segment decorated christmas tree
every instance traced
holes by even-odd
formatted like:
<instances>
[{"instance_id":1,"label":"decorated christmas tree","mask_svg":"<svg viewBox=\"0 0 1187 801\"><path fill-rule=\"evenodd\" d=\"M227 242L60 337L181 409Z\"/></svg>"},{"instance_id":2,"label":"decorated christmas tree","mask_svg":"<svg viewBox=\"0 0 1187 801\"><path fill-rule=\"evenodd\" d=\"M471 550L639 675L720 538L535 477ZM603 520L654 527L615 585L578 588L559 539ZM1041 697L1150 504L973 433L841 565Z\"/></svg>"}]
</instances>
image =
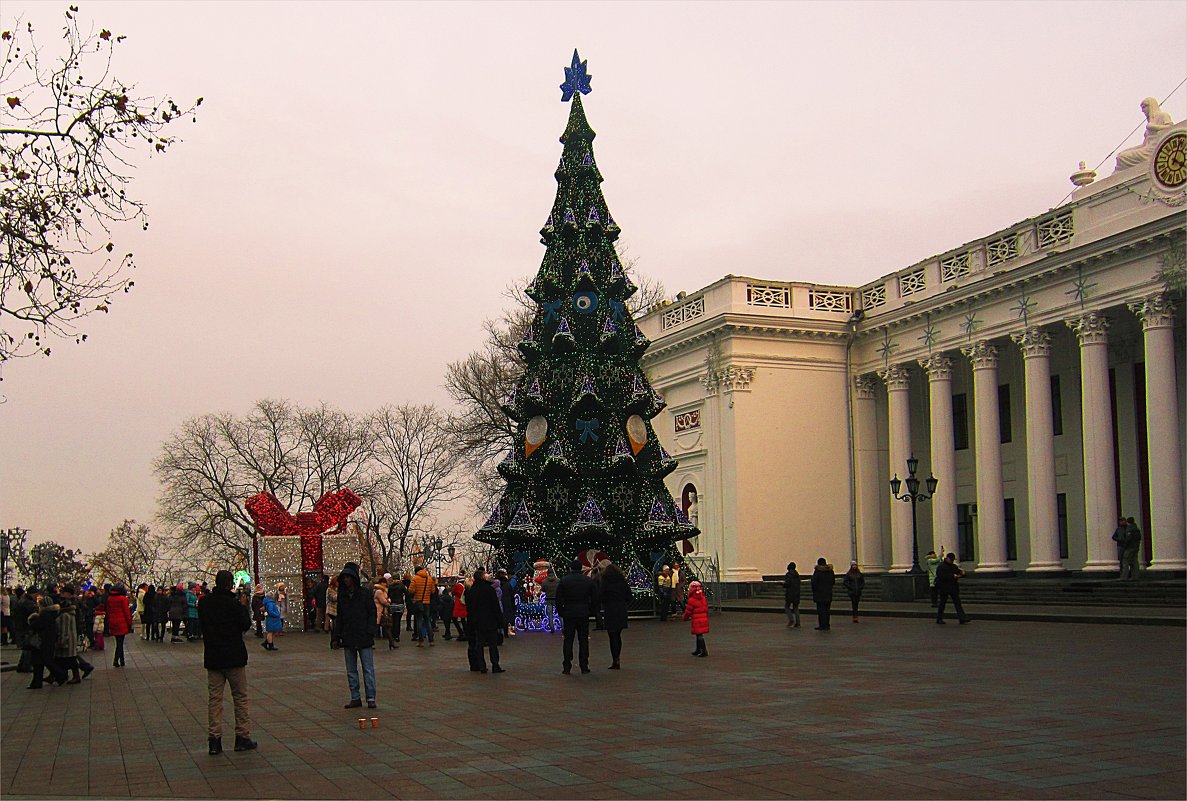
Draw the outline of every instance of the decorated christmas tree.
<instances>
[{"instance_id":1,"label":"decorated christmas tree","mask_svg":"<svg viewBox=\"0 0 1187 801\"><path fill-rule=\"evenodd\" d=\"M502 409L517 425L518 445L497 468L508 486L475 538L496 546L505 556L518 552L551 559L563 574L569 561L580 555L591 567L608 557L623 567L633 562L652 563L655 554L669 552L675 542L697 533L662 481L677 465L657 440L650 421L666 406L639 368L639 359L650 343L634 323L626 302L637 289L623 269L614 244L620 233L600 190L602 179L591 148L595 134L586 119L580 96L590 92L590 76L575 50L571 67L566 68L562 102L571 102L568 123L560 140L564 147L555 175L558 187L553 207L540 234L546 249L542 265L526 292L536 305L534 320L519 345L526 369Z\"/></svg>"}]
</instances>

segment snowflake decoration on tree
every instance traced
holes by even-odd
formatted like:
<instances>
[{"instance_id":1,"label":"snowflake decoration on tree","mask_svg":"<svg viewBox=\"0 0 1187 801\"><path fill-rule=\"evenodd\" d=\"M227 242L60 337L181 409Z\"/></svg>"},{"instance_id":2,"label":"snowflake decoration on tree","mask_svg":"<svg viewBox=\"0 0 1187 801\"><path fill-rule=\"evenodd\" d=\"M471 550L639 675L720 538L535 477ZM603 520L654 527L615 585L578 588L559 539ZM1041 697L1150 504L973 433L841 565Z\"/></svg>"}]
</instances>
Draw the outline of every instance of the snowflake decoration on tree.
<instances>
[{"instance_id":1,"label":"snowflake decoration on tree","mask_svg":"<svg viewBox=\"0 0 1187 801\"><path fill-rule=\"evenodd\" d=\"M624 485L617 485L611 489L610 494L611 500L615 507L621 510L625 510L629 508L633 505L633 493L630 488Z\"/></svg>"},{"instance_id":2,"label":"snowflake decoration on tree","mask_svg":"<svg viewBox=\"0 0 1187 801\"><path fill-rule=\"evenodd\" d=\"M549 505L554 511L558 511L568 505L569 499L569 492L567 488L557 485L549 487L546 491L546 500Z\"/></svg>"}]
</instances>

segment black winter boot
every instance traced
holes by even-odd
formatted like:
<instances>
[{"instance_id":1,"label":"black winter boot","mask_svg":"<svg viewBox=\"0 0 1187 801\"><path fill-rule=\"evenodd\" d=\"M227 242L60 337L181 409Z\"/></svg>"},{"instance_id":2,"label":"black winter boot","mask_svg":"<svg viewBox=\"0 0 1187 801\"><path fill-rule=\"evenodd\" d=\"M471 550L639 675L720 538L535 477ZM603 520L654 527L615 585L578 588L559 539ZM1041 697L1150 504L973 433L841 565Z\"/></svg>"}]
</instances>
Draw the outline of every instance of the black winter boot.
<instances>
[{"instance_id":1,"label":"black winter boot","mask_svg":"<svg viewBox=\"0 0 1187 801\"><path fill-rule=\"evenodd\" d=\"M258 749L258 743L247 736L236 735L234 750L237 751L243 751Z\"/></svg>"},{"instance_id":2,"label":"black winter boot","mask_svg":"<svg viewBox=\"0 0 1187 801\"><path fill-rule=\"evenodd\" d=\"M221 737L208 737L208 744L209 748L208 753L211 755L218 755L223 752L221 740Z\"/></svg>"}]
</instances>

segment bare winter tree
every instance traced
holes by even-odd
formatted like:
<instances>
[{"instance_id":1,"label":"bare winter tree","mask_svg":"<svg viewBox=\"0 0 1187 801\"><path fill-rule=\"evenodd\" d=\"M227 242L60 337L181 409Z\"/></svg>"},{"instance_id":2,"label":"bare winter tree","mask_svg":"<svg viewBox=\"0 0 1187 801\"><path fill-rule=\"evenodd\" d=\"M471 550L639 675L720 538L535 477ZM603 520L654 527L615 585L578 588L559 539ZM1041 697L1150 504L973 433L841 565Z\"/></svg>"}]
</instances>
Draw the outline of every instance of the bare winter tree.
<instances>
[{"instance_id":1,"label":"bare winter tree","mask_svg":"<svg viewBox=\"0 0 1187 801\"><path fill-rule=\"evenodd\" d=\"M376 477L375 490L367 500L368 524L379 544L385 566L392 568L402 567L409 548L416 539L431 532L437 521L435 514L440 507L460 497L465 489L460 459L453 446L451 421L436 407L429 405L384 406L368 418Z\"/></svg>"},{"instance_id":2,"label":"bare winter tree","mask_svg":"<svg viewBox=\"0 0 1187 801\"><path fill-rule=\"evenodd\" d=\"M324 493L347 487L363 498L371 535L379 542L384 560L398 557L408 536L432 524L435 509L457 496L456 460L449 447L448 420L433 406L386 407L371 415L355 416L326 405L306 410L286 401L263 400L245 417L213 413L186 421L163 447L153 467L161 484L158 518L173 534L173 543L180 553L199 552L224 565L247 562L256 528L244 505L248 498L262 491L270 492L291 512L307 511Z\"/></svg>"},{"instance_id":3,"label":"bare winter tree","mask_svg":"<svg viewBox=\"0 0 1187 801\"><path fill-rule=\"evenodd\" d=\"M99 582L123 583L128 588L136 587L142 582L154 582L160 573L166 550L164 541L154 533L148 525L125 519L121 524L111 531L105 548L90 557L91 571Z\"/></svg>"},{"instance_id":4,"label":"bare winter tree","mask_svg":"<svg viewBox=\"0 0 1187 801\"><path fill-rule=\"evenodd\" d=\"M16 356L50 353L50 339L72 335L80 343L88 336L77 329L77 321L89 314L108 311L113 300L135 284L127 275L134 267L132 253L115 248L114 235L120 224L132 222L148 227L145 204L126 193L139 153L163 154L178 140L164 131L179 120L192 119L201 98L185 109L168 97L137 96L134 86L113 75L114 50L126 39L106 29L81 29L76 5L65 12L61 55L50 55L37 43L32 25L17 18L13 26L0 32L0 96L0 253L3 272L0 281L0 362Z\"/></svg>"},{"instance_id":5,"label":"bare winter tree","mask_svg":"<svg viewBox=\"0 0 1187 801\"><path fill-rule=\"evenodd\" d=\"M507 294L511 303L501 319L485 322L486 339L481 348L460 361L449 364L446 369L445 386L458 408L451 427L454 446L465 465L471 487L470 496L477 508L486 512L501 494L505 483L493 468L507 451L517 446L515 425L500 408L500 404L510 393L525 367L517 346L535 313L535 303L525 293L526 279L509 288ZM640 289L626 303L633 316L643 313L665 298L662 284L638 273L635 260L623 258L624 268Z\"/></svg>"}]
</instances>

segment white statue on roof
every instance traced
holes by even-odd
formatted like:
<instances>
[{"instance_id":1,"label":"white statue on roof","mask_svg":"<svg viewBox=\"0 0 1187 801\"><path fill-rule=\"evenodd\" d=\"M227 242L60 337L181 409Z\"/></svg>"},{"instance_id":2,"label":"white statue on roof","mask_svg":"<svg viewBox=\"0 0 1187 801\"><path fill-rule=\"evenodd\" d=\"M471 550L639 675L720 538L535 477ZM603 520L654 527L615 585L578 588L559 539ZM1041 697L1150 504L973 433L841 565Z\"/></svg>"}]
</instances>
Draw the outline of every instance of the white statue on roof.
<instances>
[{"instance_id":1,"label":"white statue on roof","mask_svg":"<svg viewBox=\"0 0 1187 801\"><path fill-rule=\"evenodd\" d=\"M1141 102L1141 107L1147 119L1147 124L1142 145L1121 151L1118 155L1114 172L1126 170L1148 161L1152 156L1155 144L1163 132L1174 124L1173 118L1166 112L1162 110L1156 98L1148 97Z\"/></svg>"}]
</instances>

